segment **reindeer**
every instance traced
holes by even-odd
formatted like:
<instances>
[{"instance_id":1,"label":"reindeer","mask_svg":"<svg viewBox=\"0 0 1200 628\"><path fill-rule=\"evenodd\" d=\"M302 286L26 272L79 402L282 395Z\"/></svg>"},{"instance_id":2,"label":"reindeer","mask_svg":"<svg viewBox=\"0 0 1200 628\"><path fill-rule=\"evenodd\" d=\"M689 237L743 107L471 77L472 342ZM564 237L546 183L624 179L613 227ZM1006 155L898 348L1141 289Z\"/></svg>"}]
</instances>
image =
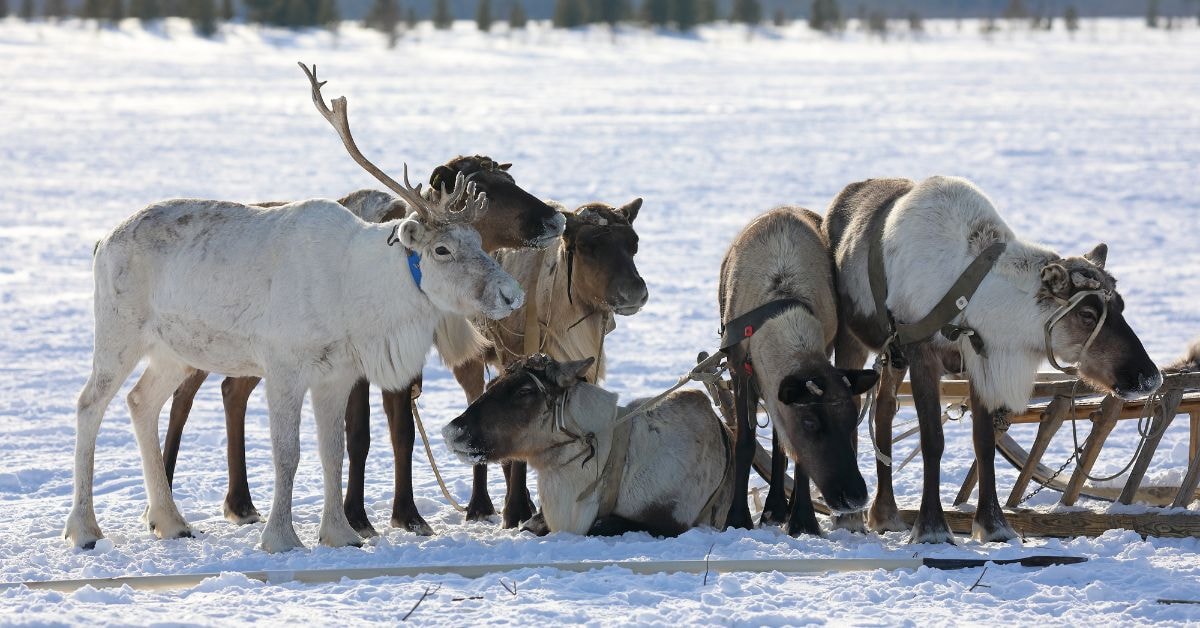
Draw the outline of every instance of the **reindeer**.
<instances>
[{"instance_id":1,"label":"reindeer","mask_svg":"<svg viewBox=\"0 0 1200 628\"><path fill-rule=\"evenodd\" d=\"M500 248L543 247L559 238L566 223L561 213L519 187L509 172L511 163L498 163L486 155L458 156L432 171L427 198L437 197L435 189L463 174L488 198L488 210L474 226L480 233L483 249L490 253ZM245 464L244 422L249 398L260 378L226 378L222 385L227 431L228 490L222 506L225 517L236 524L247 524L261 520L250 495ZM388 418L396 470L392 525L427 536L433 531L417 511L412 493L411 464L415 433L411 407L413 385L418 385L419 377L410 386L383 392L383 406ZM360 379L353 390L347 404L347 442L350 470L344 509L352 526L366 538L377 534L366 515L363 495L365 460L370 446L368 382ZM451 368L480 354L488 344L462 316L448 316L440 322L434 339L441 359ZM208 374L202 371L185 381L173 395L170 420L163 452L169 483L173 478L181 437L195 396ZM379 190L357 190L337 202L367 222L382 222L403 218L412 212L404 201ZM268 202L258 206L277 206L284 203Z\"/></svg>"},{"instance_id":2,"label":"reindeer","mask_svg":"<svg viewBox=\"0 0 1200 628\"><path fill-rule=\"evenodd\" d=\"M362 543L342 511L341 477L345 400L356 380L364 377L387 386L401 386L418 374L443 312L504 317L524 301L519 285L480 249L480 236L470 226L487 203L462 176L438 203L427 203L416 188L400 185L376 169L381 180L413 205L417 215L383 224L367 224L332 201L312 200L266 209L233 203L175 200L152 205L133 215L98 243L95 255L95 346L92 373L79 398L73 507L63 534L77 547L92 547L101 536L91 502L96 435L107 404L140 360L148 357L147 367L127 398L140 450L149 502L146 521L158 538L188 537L192 532L174 504L158 445L157 416L169 395L195 370L266 378L276 476L272 512L262 535L262 548L273 553L303 546L291 524L292 483L299 457L300 410L306 391L312 392L324 479L324 501L319 542L335 547ZM346 127L345 100L335 101L331 117Z\"/></svg>"},{"instance_id":3,"label":"reindeer","mask_svg":"<svg viewBox=\"0 0 1200 628\"><path fill-rule=\"evenodd\" d=\"M616 395L585 382L593 371L595 359L561 362L540 353L509 364L504 375L489 384L487 391L442 430L449 448L467 463L476 464L512 460L523 460L539 472L537 479L547 529L578 534L612 535L641 530L659 536L674 536L699 525L722 526L732 492L731 435L714 413L705 393L695 390L676 391L652 409L628 418L630 424L624 432L616 424L642 401L618 409Z\"/></svg>"},{"instance_id":4,"label":"reindeer","mask_svg":"<svg viewBox=\"0 0 1200 628\"><path fill-rule=\"evenodd\" d=\"M911 535L912 542L953 542L939 498L940 461L944 446L938 383L945 364L961 364L971 382L974 445L979 471L979 499L971 536L981 542L1010 540L1016 536L999 507L994 480L995 428L1004 429L1006 416L1026 408L1040 360L1078 362L1062 369L1085 377L1093 387L1129 399L1154 392L1163 378L1122 315L1124 302L1115 289L1115 279L1104 269L1108 249L1103 243L1081 257L1063 257L1050 249L1018 239L982 192L963 178L933 177L918 183L900 179L875 179L849 185L833 202L825 219L825 231L834 250L841 310L835 362L841 367L862 366L868 350L885 353L874 426L880 458L889 455L896 389L908 363L919 422L925 482L919 514ZM874 530L906 530L896 508L889 466L880 460L877 494L867 516ZM895 325L916 324L939 304L949 304L953 322L930 337L901 346L889 338ZM964 271L990 255L995 261L971 297L949 290ZM872 292L871 247L876 246L886 291ZM876 297L885 302L884 311L876 306Z\"/></svg>"},{"instance_id":5,"label":"reindeer","mask_svg":"<svg viewBox=\"0 0 1200 628\"><path fill-rule=\"evenodd\" d=\"M483 394L485 363L500 367L520 357L543 352L560 361L595 358L586 375L589 384L601 381L605 374L604 336L616 326L612 314L627 316L637 313L647 302L648 292L634 261L639 239L632 225L643 203L640 197L618 208L602 203L587 203L573 212L562 211L567 223L562 238L544 250L503 250L494 255L503 267L519 281L529 295L526 306L503 320L490 321L477 318L475 322L494 346L482 358L467 360L453 371L471 402ZM506 528L514 527L534 516L534 506L527 490L525 462L511 462L504 465L507 488L501 523ZM467 520L478 520L496 514L486 487L486 465L475 466L471 498L467 510Z\"/></svg>"},{"instance_id":6,"label":"reindeer","mask_svg":"<svg viewBox=\"0 0 1200 628\"><path fill-rule=\"evenodd\" d=\"M818 215L806 209L781 206L755 219L735 238L723 260L719 288L719 309L731 366L737 422L735 483L727 524L734 527L753 528L747 503L747 485L754 447L755 413L761 396L774 426L773 469L772 482L762 517L764 524L787 521L789 535L821 534L809 496L809 479L814 481L834 513L857 512L867 505L867 490L855 460L856 412L855 399L877 382L875 371L836 369L829 363L837 328L837 307L831 258ZM782 482L787 462L784 452L797 463L791 513L787 514Z\"/></svg>"}]
</instances>

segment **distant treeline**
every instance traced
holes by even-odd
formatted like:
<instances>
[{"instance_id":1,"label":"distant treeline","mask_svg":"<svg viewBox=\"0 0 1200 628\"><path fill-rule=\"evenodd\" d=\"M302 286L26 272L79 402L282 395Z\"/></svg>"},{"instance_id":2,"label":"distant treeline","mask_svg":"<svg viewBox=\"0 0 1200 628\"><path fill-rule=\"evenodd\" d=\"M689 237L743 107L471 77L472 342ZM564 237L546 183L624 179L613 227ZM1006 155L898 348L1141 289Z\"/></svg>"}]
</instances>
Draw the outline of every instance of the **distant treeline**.
<instances>
[{"instance_id":1,"label":"distant treeline","mask_svg":"<svg viewBox=\"0 0 1200 628\"><path fill-rule=\"evenodd\" d=\"M981 17L980 31L986 35L1004 28L1053 29L1057 20L1067 31L1077 31L1080 18L1107 15L1129 15L1135 3L1149 28L1178 28L1188 20L1200 21L1200 0L1082 0L1079 6L1068 0L796 0L784 0L494 0L426 0L180 0L0 0L0 18L15 12L19 18L56 20L74 16L104 24L135 17L145 24L168 17L189 18L200 35L216 34L220 22L236 20L290 28L313 27L335 28L344 19L361 19L365 25L388 34L391 45L398 40L402 27L414 28L421 19L429 19L437 29L449 29L455 20L473 17L479 30L489 31L497 19L505 18L510 29L523 29L529 19L550 19L556 28L573 28L591 24L635 23L687 32L698 25L721 20L754 25L768 19L780 27L799 17L806 20L811 29L832 33L847 29L849 25L885 38L897 28L920 34L926 17Z\"/></svg>"}]
</instances>

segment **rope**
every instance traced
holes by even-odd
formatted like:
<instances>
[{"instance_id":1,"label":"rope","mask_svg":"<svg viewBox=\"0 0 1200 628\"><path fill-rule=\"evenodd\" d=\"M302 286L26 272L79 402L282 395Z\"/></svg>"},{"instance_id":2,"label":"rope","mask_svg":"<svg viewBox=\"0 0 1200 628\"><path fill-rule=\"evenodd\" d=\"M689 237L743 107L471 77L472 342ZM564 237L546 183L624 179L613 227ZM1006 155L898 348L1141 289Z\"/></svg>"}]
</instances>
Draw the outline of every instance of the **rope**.
<instances>
[{"instance_id":1,"label":"rope","mask_svg":"<svg viewBox=\"0 0 1200 628\"><path fill-rule=\"evenodd\" d=\"M879 376L878 383L868 393L858 420L859 425L867 415L867 408L870 407L868 426L870 440L876 460L885 466L891 467L893 463L893 458L882 452L878 445L875 432L875 425L877 410L878 391L883 381L884 356L892 343L892 339L888 339L874 361L873 368Z\"/></svg>"},{"instance_id":2,"label":"rope","mask_svg":"<svg viewBox=\"0 0 1200 628\"><path fill-rule=\"evenodd\" d=\"M417 403L414 398L412 405L412 412L414 420L420 434L427 458L443 495L454 508L460 512L466 512L466 508L459 504L451 494L448 489L444 481L434 458L424 426L419 414Z\"/></svg>"}]
</instances>

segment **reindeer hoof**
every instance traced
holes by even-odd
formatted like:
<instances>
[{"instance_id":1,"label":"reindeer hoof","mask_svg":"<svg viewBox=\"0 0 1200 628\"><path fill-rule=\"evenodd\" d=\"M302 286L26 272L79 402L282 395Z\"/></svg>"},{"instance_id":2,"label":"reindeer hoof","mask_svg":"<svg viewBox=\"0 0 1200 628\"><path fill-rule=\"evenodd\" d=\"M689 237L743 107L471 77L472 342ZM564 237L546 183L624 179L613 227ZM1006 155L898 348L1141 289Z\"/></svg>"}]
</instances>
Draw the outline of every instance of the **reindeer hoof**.
<instances>
[{"instance_id":1,"label":"reindeer hoof","mask_svg":"<svg viewBox=\"0 0 1200 628\"><path fill-rule=\"evenodd\" d=\"M539 512L522 524L520 528L522 532L529 532L539 537L548 535L550 531L543 514Z\"/></svg>"},{"instance_id":2,"label":"reindeer hoof","mask_svg":"<svg viewBox=\"0 0 1200 628\"><path fill-rule=\"evenodd\" d=\"M319 534L319 542L323 545L336 548L343 547L362 547L363 542L358 532L348 525L343 523L339 524L330 523L321 525L321 530Z\"/></svg>"},{"instance_id":3,"label":"reindeer hoof","mask_svg":"<svg viewBox=\"0 0 1200 628\"><path fill-rule=\"evenodd\" d=\"M735 528L749 530L754 529L754 525L750 514L748 508L743 508L735 511L731 511L726 520L726 528Z\"/></svg>"},{"instance_id":4,"label":"reindeer hoof","mask_svg":"<svg viewBox=\"0 0 1200 628\"><path fill-rule=\"evenodd\" d=\"M914 543L947 544L954 545L955 541L942 513L938 512L934 515L919 515L913 527L909 542Z\"/></svg>"},{"instance_id":5,"label":"reindeer hoof","mask_svg":"<svg viewBox=\"0 0 1200 628\"><path fill-rule=\"evenodd\" d=\"M228 496L223 504L223 515L229 521L237 525L246 525L260 522L263 519L251 501L231 500Z\"/></svg>"},{"instance_id":6,"label":"reindeer hoof","mask_svg":"<svg viewBox=\"0 0 1200 628\"><path fill-rule=\"evenodd\" d=\"M838 529L847 530L853 533L866 534L866 529L863 513L858 512L838 515L834 515L831 517L833 528Z\"/></svg>"},{"instance_id":7,"label":"reindeer hoof","mask_svg":"<svg viewBox=\"0 0 1200 628\"><path fill-rule=\"evenodd\" d=\"M465 517L467 521L486 521L497 514L490 498L485 498L479 500L473 499L469 503Z\"/></svg>"},{"instance_id":8,"label":"reindeer hoof","mask_svg":"<svg viewBox=\"0 0 1200 628\"><path fill-rule=\"evenodd\" d=\"M765 506L760 518L760 526L784 525L787 521L788 509L786 504L771 504L769 499Z\"/></svg>"},{"instance_id":9,"label":"reindeer hoof","mask_svg":"<svg viewBox=\"0 0 1200 628\"><path fill-rule=\"evenodd\" d=\"M972 539L980 543L997 542L1007 542L1019 537L1002 516L998 519L991 517L987 517L985 521L981 521L978 517L972 522Z\"/></svg>"},{"instance_id":10,"label":"reindeer hoof","mask_svg":"<svg viewBox=\"0 0 1200 628\"><path fill-rule=\"evenodd\" d=\"M347 510L345 514L349 525L358 533L360 537L366 539L378 536L378 533L370 522L364 510L360 509L354 512Z\"/></svg>"},{"instance_id":11,"label":"reindeer hoof","mask_svg":"<svg viewBox=\"0 0 1200 628\"><path fill-rule=\"evenodd\" d=\"M75 548L86 550L91 550L95 549L97 541L104 537L94 518L89 522L84 522L78 517L72 515L68 520L63 535Z\"/></svg>"},{"instance_id":12,"label":"reindeer hoof","mask_svg":"<svg viewBox=\"0 0 1200 628\"><path fill-rule=\"evenodd\" d=\"M414 512L407 515L393 514L390 521L391 526L397 528L401 528L420 536L434 536L434 530L418 513Z\"/></svg>"},{"instance_id":13,"label":"reindeer hoof","mask_svg":"<svg viewBox=\"0 0 1200 628\"><path fill-rule=\"evenodd\" d=\"M894 503L887 507L881 506L877 503L873 504L867 514L867 524L869 529L877 533L894 532L901 532L908 531L909 527L901 518Z\"/></svg>"},{"instance_id":14,"label":"reindeer hoof","mask_svg":"<svg viewBox=\"0 0 1200 628\"><path fill-rule=\"evenodd\" d=\"M161 540L185 538L192 538L193 534L187 523L177 514L167 513L158 516L151 514L148 520L148 529L155 534L155 536Z\"/></svg>"},{"instance_id":15,"label":"reindeer hoof","mask_svg":"<svg viewBox=\"0 0 1200 628\"><path fill-rule=\"evenodd\" d=\"M521 523L530 519L534 516L534 513L528 504L512 505L510 508L507 504L502 513L502 528L507 529L517 528Z\"/></svg>"},{"instance_id":16,"label":"reindeer hoof","mask_svg":"<svg viewBox=\"0 0 1200 628\"><path fill-rule=\"evenodd\" d=\"M271 553L277 553L289 551L293 549L303 549L304 546L289 523L286 527L280 526L271 526L269 521L267 526L262 533L261 542L261 548L265 551Z\"/></svg>"}]
</instances>

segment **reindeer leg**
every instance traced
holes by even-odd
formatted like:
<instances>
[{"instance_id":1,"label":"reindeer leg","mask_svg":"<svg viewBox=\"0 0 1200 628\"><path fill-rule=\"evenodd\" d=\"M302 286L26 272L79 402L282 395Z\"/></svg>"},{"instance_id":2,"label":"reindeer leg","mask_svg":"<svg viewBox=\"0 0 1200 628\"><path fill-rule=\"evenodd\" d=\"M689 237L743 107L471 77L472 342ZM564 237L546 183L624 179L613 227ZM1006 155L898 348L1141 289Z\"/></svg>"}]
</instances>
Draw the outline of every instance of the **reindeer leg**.
<instances>
[{"instance_id":1,"label":"reindeer leg","mask_svg":"<svg viewBox=\"0 0 1200 628\"><path fill-rule=\"evenodd\" d=\"M173 475L181 442L182 432L187 421L196 395L209 373L196 370L174 391L172 398L169 424L163 447L163 457L168 485L173 487Z\"/></svg>"},{"instance_id":2,"label":"reindeer leg","mask_svg":"<svg viewBox=\"0 0 1200 628\"><path fill-rule=\"evenodd\" d=\"M840 369L862 369L868 357L868 351L865 345L855 337L845 322L850 319L847 314L843 313L839 315L838 330L834 345L834 362L836 367ZM834 529L845 529L858 533L865 533L866 529L864 512L842 514L834 514L831 518ZM856 457L859 451L858 440L856 436L851 442ZM861 405L865 400L861 397L855 398L856 408L861 409Z\"/></svg>"},{"instance_id":3,"label":"reindeer leg","mask_svg":"<svg viewBox=\"0 0 1200 628\"><path fill-rule=\"evenodd\" d=\"M395 471L395 487L393 507L390 523L393 527L405 529L422 536L433 536L433 530L417 511L413 497L412 474L412 458L415 439L415 427L412 409L412 386L420 386L420 377L402 391L383 391L383 404L388 420L390 436L393 448Z\"/></svg>"},{"instance_id":4,"label":"reindeer leg","mask_svg":"<svg viewBox=\"0 0 1200 628\"><path fill-rule=\"evenodd\" d=\"M972 525L972 538L980 542L1005 542L1018 537L1009 525L999 504L996 490L994 462L996 449L994 424L992 412L988 411L978 398L973 386L971 392L971 404L973 437L978 473L979 501Z\"/></svg>"},{"instance_id":5,"label":"reindeer leg","mask_svg":"<svg viewBox=\"0 0 1200 628\"><path fill-rule=\"evenodd\" d=\"M478 521L485 520L497 514L489 494L487 484L487 464L476 464L473 468L472 492L465 517L467 521ZM484 388L484 371L485 363L481 360L473 360L452 368L455 377L466 394L468 404L482 395Z\"/></svg>"},{"instance_id":6,"label":"reindeer leg","mask_svg":"<svg viewBox=\"0 0 1200 628\"><path fill-rule=\"evenodd\" d=\"M816 518L815 512L812 505L810 490L810 479L797 463L795 473L791 506L786 531L789 536L796 537L802 534L821 536L822 532Z\"/></svg>"},{"instance_id":7,"label":"reindeer leg","mask_svg":"<svg viewBox=\"0 0 1200 628\"><path fill-rule=\"evenodd\" d=\"M533 518L536 508L527 489L527 466L525 462L514 462L503 462L503 468L505 473L507 489L502 515L502 528L512 528L518 526L522 522Z\"/></svg>"},{"instance_id":8,"label":"reindeer leg","mask_svg":"<svg viewBox=\"0 0 1200 628\"><path fill-rule=\"evenodd\" d=\"M348 478L344 506L344 512L349 523L364 539L379 535L373 527L365 511L364 493L365 475L365 464L370 448L370 437L369 420L370 416L369 383L365 378L357 380L348 396L345 412L346 443L349 462Z\"/></svg>"},{"instance_id":9,"label":"reindeer leg","mask_svg":"<svg viewBox=\"0 0 1200 628\"><path fill-rule=\"evenodd\" d=\"M910 376L920 429L920 441L924 471L921 506L909 541L915 543L954 543L940 500L940 463L944 448L944 437L941 424L940 390L939 386L942 369L941 361L926 341L906 348L905 354L910 363Z\"/></svg>"},{"instance_id":10,"label":"reindeer leg","mask_svg":"<svg viewBox=\"0 0 1200 628\"><path fill-rule=\"evenodd\" d=\"M779 433L772 427L772 468L769 488L760 520L760 525L783 525L787 520L788 503L786 498L784 477L787 471L788 459L781 446Z\"/></svg>"},{"instance_id":11,"label":"reindeer leg","mask_svg":"<svg viewBox=\"0 0 1200 628\"><path fill-rule=\"evenodd\" d=\"M249 492L245 458L245 417L247 409L248 398L261 379L256 377L230 377L222 381L222 393L226 418L227 434L227 459L229 478L229 485L223 508L225 519L240 525L259 522L262 518L253 503Z\"/></svg>"},{"instance_id":12,"label":"reindeer leg","mask_svg":"<svg viewBox=\"0 0 1200 628\"><path fill-rule=\"evenodd\" d=\"M735 403L737 418L737 430L734 451L735 456L732 503L726 521L726 527L749 529L754 529L748 505L748 487L749 475L754 452L756 422L752 416L757 401L750 377L735 373L733 377L735 392Z\"/></svg>"},{"instance_id":13,"label":"reindeer leg","mask_svg":"<svg viewBox=\"0 0 1200 628\"><path fill-rule=\"evenodd\" d=\"M875 445L885 456L892 456L893 421L898 409L897 393L905 373L905 369L895 369L889 366L883 369L877 388L875 418ZM870 529L876 532L905 531L909 529L900 516L894 495L892 467L876 459L875 464L878 478L875 498L870 507L867 518Z\"/></svg>"}]
</instances>

